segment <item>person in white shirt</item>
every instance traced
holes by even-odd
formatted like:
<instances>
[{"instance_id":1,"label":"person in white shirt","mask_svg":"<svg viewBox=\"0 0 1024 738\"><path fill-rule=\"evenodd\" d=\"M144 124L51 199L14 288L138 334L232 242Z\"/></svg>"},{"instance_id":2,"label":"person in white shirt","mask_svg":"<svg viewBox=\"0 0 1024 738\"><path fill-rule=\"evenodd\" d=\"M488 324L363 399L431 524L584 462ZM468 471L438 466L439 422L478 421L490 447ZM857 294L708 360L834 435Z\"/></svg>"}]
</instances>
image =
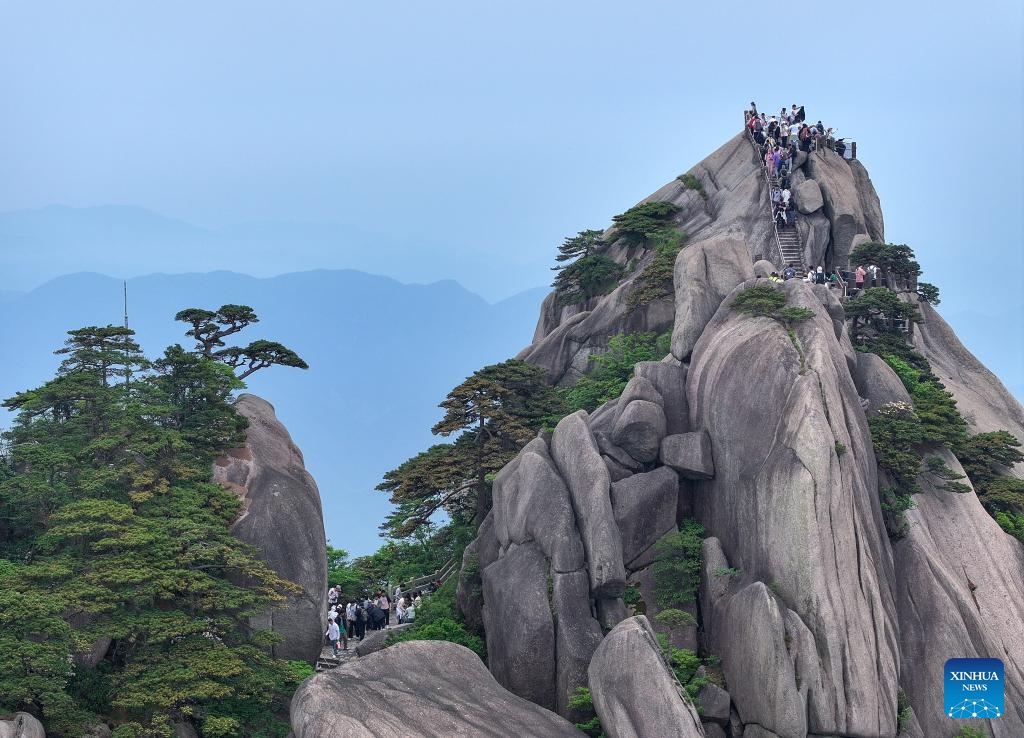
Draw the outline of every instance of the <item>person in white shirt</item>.
<instances>
[{"instance_id":1,"label":"person in white shirt","mask_svg":"<svg viewBox=\"0 0 1024 738\"><path fill-rule=\"evenodd\" d=\"M407 602L404 595L398 599L396 606L397 624L403 624L407 607Z\"/></svg>"},{"instance_id":2,"label":"person in white shirt","mask_svg":"<svg viewBox=\"0 0 1024 738\"><path fill-rule=\"evenodd\" d=\"M331 644L333 656L338 657L339 648L338 647L341 636L341 632L336 620L335 618L330 618L327 632L325 634L328 638Z\"/></svg>"}]
</instances>

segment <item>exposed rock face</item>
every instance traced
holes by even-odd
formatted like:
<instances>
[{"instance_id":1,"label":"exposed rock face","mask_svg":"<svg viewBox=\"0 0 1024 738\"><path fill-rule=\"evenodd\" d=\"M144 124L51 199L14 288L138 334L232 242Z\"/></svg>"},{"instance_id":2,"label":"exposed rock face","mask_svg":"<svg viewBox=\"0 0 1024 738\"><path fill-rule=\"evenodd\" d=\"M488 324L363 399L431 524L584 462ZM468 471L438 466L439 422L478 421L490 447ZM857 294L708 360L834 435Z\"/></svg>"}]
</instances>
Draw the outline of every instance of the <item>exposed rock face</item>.
<instances>
[{"instance_id":1,"label":"exposed rock face","mask_svg":"<svg viewBox=\"0 0 1024 738\"><path fill-rule=\"evenodd\" d=\"M634 475L612 485L611 499L615 517L623 545L623 554L627 568L634 569L641 568L634 563L646 552L667 532L675 527L679 490L679 478L673 470L667 467L662 467L652 472Z\"/></svg>"},{"instance_id":2,"label":"exposed rock face","mask_svg":"<svg viewBox=\"0 0 1024 738\"><path fill-rule=\"evenodd\" d=\"M833 246L828 263L842 266L847 263L855 235L864 233L879 241L885 236L881 231L881 214L877 196L863 167L858 167L856 174L850 163L828 149L810 153L805 170L808 177L816 182L822 194L824 212L831 224ZM869 217L865 214L864 203L874 208L871 214L872 230L868 226Z\"/></svg>"},{"instance_id":3,"label":"exposed rock face","mask_svg":"<svg viewBox=\"0 0 1024 738\"><path fill-rule=\"evenodd\" d=\"M823 201L821 189L815 180L806 180L794 186L792 191L796 207L799 212L808 215L817 211L823 207Z\"/></svg>"},{"instance_id":4,"label":"exposed rock face","mask_svg":"<svg viewBox=\"0 0 1024 738\"><path fill-rule=\"evenodd\" d=\"M18 712L6 720L0 720L0 738L45 738L45 731L42 725L36 718L29 714L24 712Z\"/></svg>"},{"instance_id":5,"label":"exposed rock face","mask_svg":"<svg viewBox=\"0 0 1024 738\"><path fill-rule=\"evenodd\" d=\"M921 493L914 496L915 507L908 512L908 535L895 544L897 602L900 626L900 644L904 661L914 667L904 669L900 677L925 736L952 735L965 721L945 718L934 706L943 704L943 681L934 676L943 672L943 663L950 657L998 657L1004 661L1006 714L997 720L979 721L993 738L1024 736L1024 641L1021 637L1021 625L1024 621L1024 547L1001 530L972 493L956 493L941 489L942 481L926 473L920 479ZM947 451L937 448L932 452L958 473L963 473L957 460Z\"/></svg>"},{"instance_id":6,"label":"exposed rock face","mask_svg":"<svg viewBox=\"0 0 1024 738\"><path fill-rule=\"evenodd\" d=\"M880 357L874 354L866 353L858 353L856 370L854 378L859 394L868 401L867 412L874 415L884 405L895 402L911 403L911 399L900 379L886 362Z\"/></svg>"},{"instance_id":7,"label":"exposed rock face","mask_svg":"<svg viewBox=\"0 0 1024 738\"><path fill-rule=\"evenodd\" d=\"M950 327L930 304L918 303L924 322L915 326L914 345L929 361L933 371L956 399L958 408L974 433L1007 430L1024 443L1024 409L1008 391L996 376L982 365L963 345ZM1018 464L1014 470L1017 476L1024 478L1024 464Z\"/></svg>"},{"instance_id":8,"label":"exposed rock face","mask_svg":"<svg viewBox=\"0 0 1024 738\"><path fill-rule=\"evenodd\" d=\"M254 627L273 630L285 639L270 648L274 657L314 662L321 650L327 580L326 545L320 496L315 482L305 469L302 455L269 403L254 395L242 394L236 403L236 410L249 420L245 446L231 451L214 463L213 478L239 495L242 500L242 513L232 527L234 535L257 548L264 561L282 577L302 587L302 593L288 597L286 603L252 619Z\"/></svg>"},{"instance_id":9,"label":"exposed rock face","mask_svg":"<svg viewBox=\"0 0 1024 738\"><path fill-rule=\"evenodd\" d=\"M743 606L719 603L715 608L722 616L704 620L712 651L722 655L730 690L744 723L755 722L788 737L802 735L786 709L768 708L767 697L754 698L768 671L749 667L749 645L740 654L733 640L738 631L760 633L772 644L781 643L788 610L794 613L813 636L813 672L821 675L822 691L813 690L807 695L810 732L850 735L885 735L895 733L895 705L899 664L892 585L892 562L877 501L874 457L863 411L830 317L808 285L793 279L783 287L792 305L813 309L815 317L795 327L799 351L780 324L766 318L751 318L728 309L728 297L695 347L687 382L692 425L707 428L715 451L715 479L696 483L695 515L719 540L729 562L753 579L775 587L783 604L752 584L723 600L742 599ZM785 665L785 650L759 663ZM837 441L851 453L837 454Z\"/></svg>"},{"instance_id":10,"label":"exposed rock face","mask_svg":"<svg viewBox=\"0 0 1024 738\"><path fill-rule=\"evenodd\" d=\"M295 738L393 738L400 735L415 738L503 738L510 735L579 738L585 735L564 719L503 689L490 674L477 656L464 647L442 641L412 641L397 644L370 656L318 674L301 684L291 702L291 724Z\"/></svg>"},{"instance_id":11,"label":"exposed rock face","mask_svg":"<svg viewBox=\"0 0 1024 738\"><path fill-rule=\"evenodd\" d=\"M682 477L695 480L708 479L714 477L714 461L710 435L705 431L699 431L669 436L663 439L660 451L660 457L663 463L674 469Z\"/></svg>"},{"instance_id":12,"label":"exposed rock face","mask_svg":"<svg viewBox=\"0 0 1024 738\"><path fill-rule=\"evenodd\" d=\"M703 738L701 724L693 705L684 697L678 682L665 664L651 628L645 617L637 616L623 621L607 635L595 653L589 668L589 681L596 711L606 734L611 738L644 738L651 736L670 738Z\"/></svg>"}]
</instances>

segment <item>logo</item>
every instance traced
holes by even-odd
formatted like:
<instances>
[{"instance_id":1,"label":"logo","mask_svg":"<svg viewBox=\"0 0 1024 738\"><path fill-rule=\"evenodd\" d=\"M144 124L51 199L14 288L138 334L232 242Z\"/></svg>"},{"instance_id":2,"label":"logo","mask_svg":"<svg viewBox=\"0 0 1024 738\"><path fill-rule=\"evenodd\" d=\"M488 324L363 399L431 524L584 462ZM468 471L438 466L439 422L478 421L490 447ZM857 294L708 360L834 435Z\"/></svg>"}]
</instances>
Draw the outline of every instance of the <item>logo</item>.
<instances>
[{"instance_id":1,"label":"logo","mask_svg":"<svg viewBox=\"0 0 1024 738\"><path fill-rule=\"evenodd\" d=\"M1001 660L992 658L954 658L947 661L944 668L944 711L948 718L1000 718L1004 712L1004 668Z\"/></svg>"}]
</instances>

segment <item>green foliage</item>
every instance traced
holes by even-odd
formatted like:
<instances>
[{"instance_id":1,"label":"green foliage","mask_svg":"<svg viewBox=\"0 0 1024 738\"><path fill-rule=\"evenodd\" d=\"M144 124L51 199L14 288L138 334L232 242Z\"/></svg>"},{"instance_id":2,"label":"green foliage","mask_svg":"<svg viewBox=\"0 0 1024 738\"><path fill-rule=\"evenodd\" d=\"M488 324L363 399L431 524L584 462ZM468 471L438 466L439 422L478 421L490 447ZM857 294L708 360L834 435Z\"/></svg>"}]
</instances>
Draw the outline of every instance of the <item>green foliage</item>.
<instances>
[{"instance_id":1,"label":"green foliage","mask_svg":"<svg viewBox=\"0 0 1024 738\"><path fill-rule=\"evenodd\" d=\"M851 332L855 345L870 342L874 336L886 333L900 333L899 324L910 322L918 323L922 320L918 308L911 303L900 300L897 294L883 287L876 287L865 290L845 304L846 319L851 320Z\"/></svg>"},{"instance_id":2,"label":"green foliage","mask_svg":"<svg viewBox=\"0 0 1024 738\"><path fill-rule=\"evenodd\" d=\"M664 624L672 631L678 628L696 625L697 621L693 615L685 611L675 608L668 608L659 612L655 617L656 621Z\"/></svg>"},{"instance_id":3,"label":"green foliage","mask_svg":"<svg viewBox=\"0 0 1024 738\"><path fill-rule=\"evenodd\" d=\"M686 173L678 176L677 180L681 182L686 188L696 191L705 200L707 200L708 195L699 180L694 175Z\"/></svg>"},{"instance_id":4,"label":"green foliage","mask_svg":"<svg viewBox=\"0 0 1024 738\"><path fill-rule=\"evenodd\" d=\"M412 627L390 635L388 639L388 644L412 640L440 640L449 641L466 647L473 651L486 663L486 647L482 638L469 632L459 619L455 609L455 594L458 578L452 577L436 592L424 598L423 604L417 609L415 622Z\"/></svg>"},{"instance_id":5,"label":"green foliage","mask_svg":"<svg viewBox=\"0 0 1024 738\"><path fill-rule=\"evenodd\" d=\"M941 303L939 288L933 284L925 282L918 282L916 292L920 300L928 303L932 305L937 305Z\"/></svg>"},{"instance_id":6,"label":"green foliage","mask_svg":"<svg viewBox=\"0 0 1024 738\"><path fill-rule=\"evenodd\" d=\"M705 532L703 526L693 519L687 519L681 522L679 533L666 535L655 544L656 557L653 566L654 586L655 596L658 606L662 608L679 608L694 602L699 584L700 560L700 551Z\"/></svg>"},{"instance_id":7,"label":"green foliage","mask_svg":"<svg viewBox=\"0 0 1024 738\"><path fill-rule=\"evenodd\" d=\"M897 694L897 733L900 734L908 727L913 716L913 709L910 704L907 696L901 687Z\"/></svg>"},{"instance_id":8,"label":"green foliage","mask_svg":"<svg viewBox=\"0 0 1024 738\"><path fill-rule=\"evenodd\" d=\"M951 738L988 738L988 732L981 728L974 728L969 726L965 726L960 728L956 734Z\"/></svg>"},{"instance_id":9,"label":"green foliage","mask_svg":"<svg viewBox=\"0 0 1024 738\"><path fill-rule=\"evenodd\" d=\"M624 240L628 244L646 247L650 237L664 230L668 225L672 217L678 213L679 207L672 203L663 201L657 202L646 202L636 206L619 215L612 217L615 228L616 236Z\"/></svg>"},{"instance_id":10,"label":"green foliage","mask_svg":"<svg viewBox=\"0 0 1024 738\"><path fill-rule=\"evenodd\" d=\"M901 538L906 532L905 512L913 507L911 496L919 491L916 481L922 467L921 457L915 449L926 440L919 420L915 414L912 407L903 402L894 402L883 406L875 416L868 421L877 461L886 471L893 482L893 486L880 491L882 511L890 537L894 539Z\"/></svg>"},{"instance_id":11,"label":"green foliage","mask_svg":"<svg viewBox=\"0 0 1024 738\"><path fill-rule=\"evenodd\" d=\"M972 491L972 488L968 485L960 483L959 480L966 476L958 474L947 465L944 460L939 457L933 456L926 459L925 465L928 473L943 481L938 486L943 489L956 493L967 493Z\"/></svg>"},{"instance_id":12,"label":"green foliage","mask_svg":"<svg viewBox=\"0 0 1024 738\"><path fill-rule=\"evenodd\" d=\"M1004 531L1018 540L1024 543L1024 515L1017 513L1002 511L996 511L992 516Z\"/></svg>"},{"instance_id":13,"label":"green foliage","mask_svg":"<svg viewBox=\"0 0 1024 738\"><path fill-rule=\"evenodd\" d=\"M583 718L580 722L575 723L576 727L592 738L604 738L604 732L595 710L591 691L585 687L578 687L570 698L567 706Z\"/></svg>"},{"instance_id":14,"label":"green foliage","mask_svg":"<svg viewBox=\"0 0 1024 738\"><path fill-rule=\"evenodd\" d=\"M255 341L244 347L227 347L224 339L239 332L248 326L259 321L255 311L250 306L227 304L214 311L198 308L188 308L177 313L174 319L193 326L185 333L196 340L195 352L203 357L220 361L233 368L242 370L238 377L242 381L256 371L276 365L305 369L309 366L295 352L279 343L262 339Z\"/></svg>"},{"instance_id":15,"label":"green foliage","mask_svg":"<svg viewBox=\"0 0 1024 738\"><path fill-rule=\"evenodd\" d=\"M225 363L172 346L158 361L147 361L128 329L109 327L71 330L56 377L39 388L22 392L3 404L19 413L4 437L8 450L0 462L0 543L11 560L0 560L0 710L28 709L41 717L53 735L75 735L100 714L119 723L118 735L166 735L170 719L184 715L219 715L211 730L235 729L239 735L259 735L259 725L272 723L285 708L293 686L286 663L272 660L261 647L268 635L250 630L249 617L298 589L275 574L228 530L241 505L235 494L208 481L214 459L242 439L245 422L230 405L230 393L241 384ZM101 635L113 637L112 647L97 667L70 669L70 655L90 648ZM233 699L246 702L249 719L216 712Z\"/></svg>"},{"instance_id":16,"label":"green foliage","mask_svg":"<svg viewBox=\"0 0 1024 738\"><path fill-rule=\"evenodd\" d=\"M937 378L929 371L923 372L915 368L897 356L884 356L885 360L900 378L913 400L915 413L920 421L923 441L942 444L947 447L952 447L959 443L966 437L967 425L956 407L956 402L951 393L947 392Z\"/></svg>"},{"instance_id":17,"label":"green foliage","mask_svg":"<svg viewBox=\"0 0 1024 738\"><path fill-rule=\"evenodd\" d=\"M388 472L376 489L390 493L390 501L397 506L382 526L382 534L395 538L407 538L429 523L431 516L442 509L458 523L480 524L490 506L488 475L496 473L534 436L548 418L565 414L563 399L549 383L544 370L521 360L513 359L480 369L452 390L440 404L446 415L431 429L434 434L445 436L458 434L454 444L435 445Z\"/></svg>"},{"instance_id":18,"label":"green foliage","mask_svg":"<svg viewBox=\"0 0 1024 738\"><path fill-rule=\"evenodd\" d=\"M742 568L726 567L719 567L714 570L713 575L716 577L724 577L722 576L735 577L742 576L743 572Z\"/></svg>"},{"instance_id":19,"label":"green foliage","mask_svg":"<svg viewBox=\"0 0 1024 738\"><path fill-rule=\"evenodd\" d=\"M920 264L915 260L913 251L909 246L872 242L866 242L854 248L850 255L850 264L863 265L876 264L883 272L900 277L903 281L907 281L922 274Z\"/></svg>"},{"instance_id":20,"label":"green foliage","mask_svg":"<svg viewBox=\"0 0 1024 738\"><path fill-rule=\"evenodd\" d=\"M837 440L834 444L834 448L837 456L842 456L847 452L847 448L844 444Z\"/></svg>"},{"instance_id":21,"label":"green foliage","mask_svg":"<svg viewBox=\"0 0 1024 738\"><path fill-rule=\"evenodd\" d=\"M806 308L787 305L788 298L781 289L772 284L758 284L743 291L729 305L743 313L754 316L770 317L780 322L788 328L797 323L802 322L814 316L814 312Z\"/></svg>"},{"instance_id":22,"label":"green foliage","mask_svg":"<svg viewBox=\"0 0 1024 738\"><path fill-rule=\"evenodd\" d=\"M627 299L627 309L632 310L660 299L670 298L674 293L673 281L675 260L687 239L687 234L677 229L664 229L650 236L654 255L651 261L636 279Z\"/></svg>"},{"instance_id":23,"label":"green foliage","mask_svg":"<svg viewBox=\"0 0 1024 738\"><path fill-rule=\"evenodd\" d=\"M552 285L558 294L557 300L559 306L575 304L596 296L607 294L612 291L623 274L623 266L603 254L592 254L581 258L567 266L561 267Z\"/></svg>"},{"instance_id":24,"label":"green foliage","mask_svg":"<svg viewBox=\"0 0 1024 738\"><path fill-rule=\"evenodd\" d=\"M559 391L570 413L582 409L591 412L605 402L619 397L633 374L635 364L642 361L658 361L668 354L671 334L667 332L660 335L652 333L621 333L610 337L607 352L590 355L592 368L589 374L583 377L572 387Z\"/></svg>"},{"instance_id":25,"label":"green foliage","mask_svg":"<svg viewBox=\"0 0 1024 738\"><path fill-rule=\"evenodd\" d=\"M956 446L954 450L982 503L1008 533L1019 537L1020 523L1024 514L1024 481L1008 474L1008 468L1024 460L1020 441L1006 430L978 434L966 438Z\"/></svg>"},{"instance_id":26,"label":"green foliage","mask_svg":"<svg viewBox=\"0 0 1024 738\"><path fill-rule=\"evenodd\" d=\"M562 262L587 257L600 252L608 246L601 238L602 232L598 230L585 230L572 237L567 237L564 242L559 248L559 253L556 257L556 261ZM564 268L555 266L554 271Z\"/></svg>"},{"instance_id":27,"label":"green foliage","mask_svg":"<svg viewBox=\"0 0 1024 738\"><path fill-rule=\"evenodd\" d=\"M635 582L629 582L626 586L622 599L624 604L629 608L633 614L646 614L646 603L644 602L639 584Z\"/></svg>"}]
</instances>

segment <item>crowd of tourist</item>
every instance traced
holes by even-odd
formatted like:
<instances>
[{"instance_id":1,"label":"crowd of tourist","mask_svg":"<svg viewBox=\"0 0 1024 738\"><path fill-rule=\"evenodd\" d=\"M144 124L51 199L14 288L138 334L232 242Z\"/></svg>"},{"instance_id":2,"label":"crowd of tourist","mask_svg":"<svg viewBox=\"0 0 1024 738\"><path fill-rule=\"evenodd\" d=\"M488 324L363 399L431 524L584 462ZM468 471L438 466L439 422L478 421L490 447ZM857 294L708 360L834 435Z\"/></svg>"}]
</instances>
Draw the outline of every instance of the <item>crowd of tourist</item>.
<instances>
[{"instance_id":1,"label":"crowd of tourist","mask_svg":"<svg viewBox=\"0 0 1024 738\"><path fill-rule=\"evenodd\" d=\"M827 272L822 265L815 267L808 265L804 270L802 281L817 284L821 284L840 289L847 287L847 294L852 296L864 290L877 286L883 286L884 282L881 271L876 265L858 265L854 271L835 269ZM780 273L773 271L769 276L769 281L780 283L800 277L795 263L791 263Z\"/></svg>"},{"instance_id":2,"label":"crowd of tourist","mask_svg":"<svg viewBox=\"0 0 1024 738\"><path fill-rule=\"evenodd\" d=\"M382 630L390 627L391 611L394 610L398 624L414 622L416 610L422 603L422 594L419 590L405 593L396 588L394 601L382 589L374 595L344 602L340 601L340 587L331 587L328 592L327 630L324 635L332 649L332 653L336 658L340 650L348 650L348 639L363 640L367 631Z\"/></svg>"}]
</instances>

